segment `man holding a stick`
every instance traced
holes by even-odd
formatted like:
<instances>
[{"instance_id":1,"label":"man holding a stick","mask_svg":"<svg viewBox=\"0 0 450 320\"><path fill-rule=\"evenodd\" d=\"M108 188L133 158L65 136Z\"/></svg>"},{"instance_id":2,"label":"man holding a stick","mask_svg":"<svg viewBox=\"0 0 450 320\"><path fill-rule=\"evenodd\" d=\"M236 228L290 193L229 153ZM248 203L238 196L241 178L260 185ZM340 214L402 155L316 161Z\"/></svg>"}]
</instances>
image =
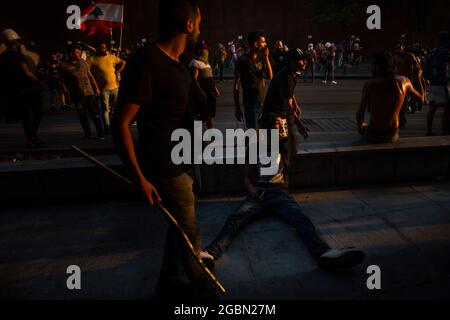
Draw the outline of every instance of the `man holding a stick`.
<instances>
[{"instance_id":1,"label":"man holding a stick","mask_svg":"<svg viewBox=\"0 0 450 320\"><path fill-rule=\"evenodd\" d=\"M195 213L195 199L192 188L193 181L186 167L174 165L171 159L172 146L171 135L177 128L188 128L192 126L191 112L188 106L191 86L190 74L179 61L179 57L185 50L195 47L200 31L201 16L199 7L195 0L165 0L159 2L158 15L159 38L155 43L150 43L130 58L123 76L119 93L118 116L113 131L115 142L123 162L130 172L133 183L151 205L161 203L170 211L191 240L195 250L199 255L201 240ZM163 263L157 287L157 294L165 298L185 298L194 297L210 299L217 299L217 293L184 243L178 231L171 224L167 237ZM130 126L136 118L139 136L136 152ZM183 270L190 282L183 281Z\"/></svg>"}]
</instances>

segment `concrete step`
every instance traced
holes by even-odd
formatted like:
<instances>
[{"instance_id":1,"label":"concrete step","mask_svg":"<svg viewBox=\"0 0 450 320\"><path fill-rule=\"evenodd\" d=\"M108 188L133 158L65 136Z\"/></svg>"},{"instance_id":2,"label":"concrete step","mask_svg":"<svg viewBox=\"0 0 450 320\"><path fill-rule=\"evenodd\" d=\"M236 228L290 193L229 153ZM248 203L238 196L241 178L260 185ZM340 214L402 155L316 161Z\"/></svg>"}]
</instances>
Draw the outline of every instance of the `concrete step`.
<instances>
[{"instance_id":1,"label":"concrete step","mask_svg":"<svg viewBox=\"0 0 450 320\"><path fill-rule=\"evenodd\" d=\"M313 143L303 147L291 163L289 170L289 188L296 189L334 187L433 180L448 177L450 173L450 136L441 137L405 138L396 144L380 144L368 145L358 141L343 141L332 143ZM86 160L77 157L45 161L35 161L13 164L0 164L0 187L3 203L52 202L75 200L123 199L136 199L136 194L131 188L94 166ZM228 195L244 193L244 165L235 164L231 165L204 165L200 166L202 178L202 195ZM119 159L116 155L97 156L102 161L116 170L126 175Z\"/></svg>"}]
</instances>

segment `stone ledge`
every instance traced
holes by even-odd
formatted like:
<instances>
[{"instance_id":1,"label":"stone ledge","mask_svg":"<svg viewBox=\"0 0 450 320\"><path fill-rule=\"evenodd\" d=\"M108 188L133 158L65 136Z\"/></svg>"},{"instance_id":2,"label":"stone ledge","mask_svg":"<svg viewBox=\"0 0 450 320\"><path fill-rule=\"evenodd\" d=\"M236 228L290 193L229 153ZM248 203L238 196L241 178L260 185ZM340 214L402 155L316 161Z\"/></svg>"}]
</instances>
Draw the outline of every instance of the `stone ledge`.
<instances>
[{"instance_id":1,"label":"stone ledge","mask_svg":"<svg viewBox=\"0 0 450 320\"><path fill-rule=\"evenodd\" d=\"M313 148L307 145L298 153L296 160L292 161L289 171L289 185L291 189L297 189L323 187L341 187L357 185L378 184L431 180L450 175L450 137L426 137L422 138L406 138L395 144L362 145L357 143L338 144ZM25 204L31 202L60 202L78 200L137 199L131 188L105 173L86 160L79 158L67 158L54 160L0 165L0 186L3 202ZM245 165L202 165L202 195L225 195L240 194L244 192L243 178ZM97 158L120 172L124 171L119 158L115 156L98 156Z\"/></svg>"}]
</instances>

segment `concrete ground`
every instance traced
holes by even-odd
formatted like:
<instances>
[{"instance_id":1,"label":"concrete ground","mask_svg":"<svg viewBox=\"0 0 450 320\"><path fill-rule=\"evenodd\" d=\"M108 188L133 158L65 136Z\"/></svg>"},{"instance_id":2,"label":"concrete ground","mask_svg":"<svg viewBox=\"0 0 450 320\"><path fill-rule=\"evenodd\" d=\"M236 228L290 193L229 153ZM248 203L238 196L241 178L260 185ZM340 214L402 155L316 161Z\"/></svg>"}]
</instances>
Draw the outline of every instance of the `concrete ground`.
<instances>
[{"instance_id":1,"label":"concrete ground","mask_svg":"<svg viewBox=\"0 0 450 320\"><path fill-rule=\"evenodd\" d=\"M450 182L439 182L427 184L362 187L344 190L322 190L293 194L329 244L336 248L354 246L365 250L367 257L363 264L352 271L333 273L320 271L309 255L297 234L287 225L273 217L265 217L251 225L239 236L216 266L215 273L229 291L225 299L356 299L449 298L450 291ZM75 203L34 207L2 208L0 219L0 299L142 299L152 294L162 259L163 235L166 229L166 223L159 212L141 203ZM222 226L225 220L237 207L242 198L209 198L199 202L198 218L205 244L212 240ZM82 291L70 291L66 289L66 270L69 265L79 265L82 271ZM365 272L370 264L381 267L381 290L369 291L365 285L369 275Z\"/></svg>"}]
</instances>

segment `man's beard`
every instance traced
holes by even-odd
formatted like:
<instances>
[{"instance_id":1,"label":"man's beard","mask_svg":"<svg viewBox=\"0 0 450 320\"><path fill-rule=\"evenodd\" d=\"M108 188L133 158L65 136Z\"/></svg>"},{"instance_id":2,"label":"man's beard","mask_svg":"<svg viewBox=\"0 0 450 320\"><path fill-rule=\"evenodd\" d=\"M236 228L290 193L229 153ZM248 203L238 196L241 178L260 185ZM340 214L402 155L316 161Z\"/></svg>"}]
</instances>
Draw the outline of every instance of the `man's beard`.
<instances>
[{"instance_id":1,"label":"man's beard","mask_svg":"<svg viewBox=\"0 0 450 320\"><path fill-rule=\"evenodd\" d=\"M195 47L198 40L198 35L196 35L193 33L190 33L186 39L186 51L191 52L195 50Z\"/></svg>"}]
</instances>

